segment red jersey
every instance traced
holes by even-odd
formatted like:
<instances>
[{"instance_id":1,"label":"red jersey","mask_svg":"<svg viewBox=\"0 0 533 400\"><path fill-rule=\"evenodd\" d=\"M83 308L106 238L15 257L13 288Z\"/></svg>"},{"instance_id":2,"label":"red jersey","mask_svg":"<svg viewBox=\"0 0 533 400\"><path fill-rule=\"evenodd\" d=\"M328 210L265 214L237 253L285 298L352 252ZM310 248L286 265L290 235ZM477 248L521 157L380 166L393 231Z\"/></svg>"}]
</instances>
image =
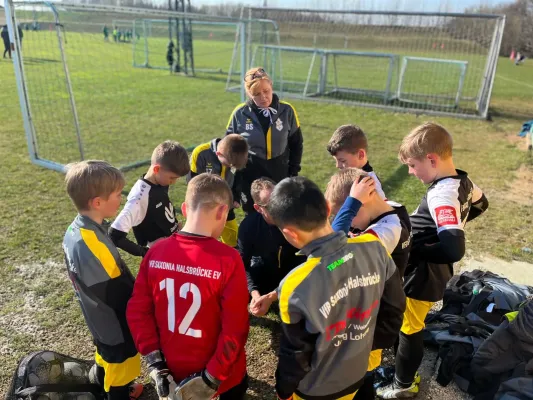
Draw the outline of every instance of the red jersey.
<instances>
[{"instance_id":1,"label":"red jersey","mask_svg":"<svg viewBox=\"0 0 533 400\"><path fill-rule=\"evenodd\" d=\"M212 238L184 233L175 233L171 237L159 241L150 249L143 259L127 309L127 320L137 348L141 354L145 355L155 350L161 350L173 377L178 382L193 373L207 369L210 374L221 381L219 393L223 393L241 382L246 372L245 345L249 331L247 282L243 263L237 251Z\"/></svg>"}]
</instances>

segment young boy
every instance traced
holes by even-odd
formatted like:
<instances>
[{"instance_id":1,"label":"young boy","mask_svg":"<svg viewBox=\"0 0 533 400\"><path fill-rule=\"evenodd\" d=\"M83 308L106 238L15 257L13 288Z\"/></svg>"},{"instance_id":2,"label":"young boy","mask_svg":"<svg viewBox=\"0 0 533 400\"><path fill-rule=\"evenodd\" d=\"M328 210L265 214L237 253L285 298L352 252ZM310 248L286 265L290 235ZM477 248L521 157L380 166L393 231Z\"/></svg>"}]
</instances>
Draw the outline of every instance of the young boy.
<instances>
[{"instance_id":1,"label":"young boy","mask_svg":"<svg viewBox=\"0 0 533 400\"><path fill-rule=\"evenodd\" d=\"M186 222L182 230L154 245L143 259L127 311L127 318L137 347L145 358L160 399L171 394L172 399L177 382L183 381L177 388L183 399L209 399L218 393L222 400L243 400L247 387L245 347L249 328L247 304L248 296L244 267L237 251L217 241L224 227L232 201L231 189L220 176L205 173L190 179L182 209Z\"/></svg>"},{"instance_id":2,"label":"young boy","mask_svg":"<svg viewBox=\"0 0 533 400\"><path fill-rule=\"evenodd\" d=\"M375 183L368 173L360 169L352 168L346 168L336 173L330 180L327 186L325 196L329 203L335 218L332 224L333 231L342 231L352 237L362 233L369 233L377 236L391 255L402 279L406 268L410 251L412 231L409 215L404 206L396 202L383 200L379 195L375 196Z\"/></svg>"},{"instance_id":3,"label":"young boy","mask_svg":"<svg viewBox=\"0 0 533 400\"><path fill-rule=\"evenodd\" d=\"M425 123L415 129L403 139L399 153L399 160L409 167L409 173L415 176L425 184L430 185L419 206L410 217L413 231L413 242L404 281L404 288L407 298L407 305L400 334L399 347L397 351L395 375L393 383L377 390L378 396L387 399L414 397L418 392L418 381L415 376L422 359L424 349L422 332L426 315L435 302L441 300L448 280L453 276L453 264L461 259L465 252L465 244L464 225L484 212L488 207L488 202L482 192L469 178L466 172L456 169L452 157L453 138L443 127L433 123Z\"/></svg>"},{"instance_id":4,"label":"young boy","mask_svg":"<svg viewBox=\"0 0 533 400\"><path fill-rule=\"evenodd\" d=\"M403 205L390 201L385 201L375 192L373 180L363 170L352 168L346 168L336 173L330 180L327 187L325 196L336 216L331 227L336 231L341 231L352 236L367 233L377 236L382 242L391 256L402 279L407 265L411 244L411 225L407 211ZM381 354L384 347L381 342L380 333L381 327L378 326L374 335L373 350L370 355L367 375L363 384L354 399L375 399L373 384L374 380L374 370L381 364ZM405 302L402 305L398 304L398 312L402 314L405 310ZM398 325L398 334L400 326Z\"/></svg>"},{"instance_id":5,"label":"young boy","mask_svg":"<svg viewBox=\"0 0 533 400\"><path fill-rule=\"evenodd\" d=\"M239 186L235 181L235 171L244 168L248 159L248 143L240 134L230 134L221 139L214 139L210 142L197 146L192 153L190 163L190 171L187 177L187 183L193 177L204 172L211 173L221 176L228 184L232 190L233 194L232 207L230 210L226 224L221 236L221 241L231 247L237 247L238 226L233 208L238 208L240 199Z\"/></svg>"},{"instance_id":6,"label":"young boy","mask_svg":"<svg viewBox=\"0 0 533 400\"><path fill-rule=\"evenodd\" d=\"M297 255L297 249L288 243L280 231L274 224L266 209L276 182L268 178L260 178L252 181L250 193L254 203L255 212L248 213L239 226L238 239L238 250L243 261L247 276L249 293L251 297L250 310L253 315L262 316L267 313L271 305L277 298L277 289L281 281L291 270L304 262L306 257L302 255Z\"/></svg>"},{"instance_id":7,"label":"young boy","mask_svg":"<svg viewBox=\"0 0 533 400\"><path fill-rule=\"evenodd\" d=\"M274 222L289 242L309 258L306 262L289 273L281 283L278 290L282 331L276 379L276 391L279 399L352 399L364 380L376 325L388 328L387 346L394 344L401 321L401 314L396 305L403 303L405 299L396 267L383 245L375 235L364 234L354 238L347 238L343 232L334 232L328 221L330 210L324 195L314 183L303 177L285 178L276 185L267 208Z\"/></svg>"},{"instance_id":8,"label":"young boy","mask_svg":"<svg viewBox=\"0 0 533 400\"><path fill-rule=\"evenodd\" d=\"M79 213L67 230L64 237L63 246L68 272L81 307L83 314L96 346L95 360L97 381L103 386L109 400L128 400L139 397L142 391L142 385L136 384L128 386L140 373L140 359L126 321L126 307L133 290L134 278L122 260L117 249L109 238L102 225L103 219L115 216L121 202L121 192L124 186L124 178L120 171L103 161L83 161L70 166L66 175L67 192Z\"/></svg>"},{"instance_id":9,"label":"young boy","mask_svg":"<svg viewBox=\"0 0 533 400\"><path fill-rule=\"evenodd\" d=\"M343 125L336 130L327 144L327 150L335 159L337 168L341 169L348 168L358 168L368 173L375 183L375 189L382 198L387 199L383 190L380 181L375 173L368 160L368 143L366 135L361 128L355 125Z\"/></svg>"},{"instance_id":10,"label":"young boy","mask_svg":"<svg viewBox=\"0 0 533 400\"><path fill-rule=\"evenodd\" d=\"M174 209L168 195L169 186L175 184L178 178L186 175L189 171L189 165L188 156L185 148L175 141L165 141L157 146L152 153L151 162L148 172L137 181L128 194L127 202L119 215L112 224L109 233L112 240L117 247L133 255L144 256L151 244L160 239L169 236L179 228ZM127 238L127 234L133 228L137 244Z\"/></svg>"}]
</instances>

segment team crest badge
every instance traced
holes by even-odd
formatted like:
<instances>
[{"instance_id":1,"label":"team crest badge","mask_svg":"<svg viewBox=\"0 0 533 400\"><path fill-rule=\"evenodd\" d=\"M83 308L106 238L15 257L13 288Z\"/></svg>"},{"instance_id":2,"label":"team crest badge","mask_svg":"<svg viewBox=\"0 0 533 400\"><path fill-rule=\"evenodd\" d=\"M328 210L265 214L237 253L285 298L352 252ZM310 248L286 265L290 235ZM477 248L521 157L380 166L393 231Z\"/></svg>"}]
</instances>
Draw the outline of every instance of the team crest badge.
<instances>
[{"instance_id":1,"label":"team crest badge","mask_svg":"<svg viewBox=\"0 0 533 400\"><path fill-rule=\"evenodd\" d=\"M276 121L276 128L279 132L280 131L283 129L283 124L281 120L279 119L277 120Z\"/></svg>"}]
</instances>

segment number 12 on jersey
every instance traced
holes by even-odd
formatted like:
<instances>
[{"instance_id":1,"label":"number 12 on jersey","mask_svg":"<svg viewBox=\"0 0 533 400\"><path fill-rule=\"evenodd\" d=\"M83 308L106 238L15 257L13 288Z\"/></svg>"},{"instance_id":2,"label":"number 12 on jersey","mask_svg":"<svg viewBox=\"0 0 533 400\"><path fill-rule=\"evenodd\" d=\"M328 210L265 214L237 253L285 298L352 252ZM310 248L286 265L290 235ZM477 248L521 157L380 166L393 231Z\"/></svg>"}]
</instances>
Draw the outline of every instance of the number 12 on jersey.
<instances>
[{"instance_id":1,"label":"number 12 on jersey","mask_svg":"<svg viewBox=\"0 0 533 400\"><path fill-rule=\"evenodd\" d=\"M201 306L201 293L198 287L193 283L188 282L183 284L182 284L179 290L179 296L184 299L187 299L189 293L192 293L192 304L182 320L178 328L178 333L197 338L202 338L202 330L190 328L194 318L198 312ZM159 290L166 290L168 305L168 330L175 333L176 318L175 299L175 280L171 278L167 278L159 281Z\"/></svg>"}]
</instances>

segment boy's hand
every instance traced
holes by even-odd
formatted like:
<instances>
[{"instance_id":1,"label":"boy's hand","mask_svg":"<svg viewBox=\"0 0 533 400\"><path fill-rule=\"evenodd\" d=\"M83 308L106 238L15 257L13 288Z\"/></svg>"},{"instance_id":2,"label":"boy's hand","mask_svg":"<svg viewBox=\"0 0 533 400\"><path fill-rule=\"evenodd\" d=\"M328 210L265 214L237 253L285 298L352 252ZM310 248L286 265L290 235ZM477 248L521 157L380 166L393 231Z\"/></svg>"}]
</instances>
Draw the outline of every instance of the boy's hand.
<instances>
[{"instance_id":1,"label":"boy's hand","mask_svg":"<svg viewBox=\"0 0 533 400\"><path fill-rule=\"evenodd\" d=\"M240 208L240 203L235 201L233 203L233 208L238 209L236 208Z\"/></svg>"},{"instance_id":2,"label":"boy's hand","mask_svg":"<svg viewBox=\"0 0 533 400\"><path fill-rule=\"evenodd\" d=\"M370 177L365 177L358 182L356 180L352 185L350 191L350 196L358 200L363 204L369 201L371 197L375 191L375 184L374 180Z\"/></svg>"},{"instance_id":3,"label":"boy's hand","mask_svg":"<svg viewBox=\"0 0 533 400\"><path fill-rule=\"evenodd\" d=\"M251 305L250 310L253 315L259 317L264 316L268 311L272 303L275 299L275 297L272 293L268 293L268 294L262 296L258 299L255 301L253 305Z\"/></svg>"}]
</instances>

